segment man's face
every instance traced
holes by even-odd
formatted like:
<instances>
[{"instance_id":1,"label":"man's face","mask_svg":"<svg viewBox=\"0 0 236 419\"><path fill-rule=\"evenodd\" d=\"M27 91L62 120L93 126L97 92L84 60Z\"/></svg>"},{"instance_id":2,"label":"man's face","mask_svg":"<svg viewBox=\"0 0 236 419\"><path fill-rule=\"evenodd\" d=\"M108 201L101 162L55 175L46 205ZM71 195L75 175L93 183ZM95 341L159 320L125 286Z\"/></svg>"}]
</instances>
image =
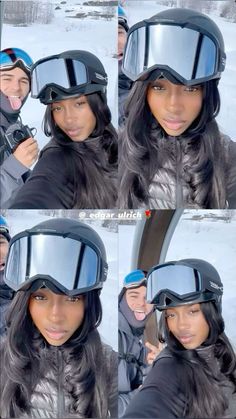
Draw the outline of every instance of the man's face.
<instances>
[{"instance_id":1,"label":"man's face","mask_svg":"<svg viewBox=\"0 0 236 419\"><path fill-rule=\"evenodd\" d=\"M147 315L151 312L153 308L153 304L148 304L146 300L146 287L142 285L141 287L127 289L125 295L127 303L129 307L133 312L136 319L140 321L143 321Z\"/></svg>"},{"instance_id":2,"label":"man's face","mask_svg":"<svg viewBox=\"0 0 236 419\"><path fill-rule=\"evenodd\" d=\"M5 264L8 251L9 247L9 243L5 236L1 234L0 235L0 271L3 271L5 267Z\"/></svg>"},{"instance_id":3,"label":"man's face","mask_svg":"<svg viewBox=\"0 0 236 419\"><path fill-rule=\"evenodd\" d=\"M30 84L29 79L26 73L20 68L17 67L11 70L0 70L0 84L2 93L8 97L10 104L13 110L18 110L22 107L22 102L29 92L30 88Z\"/></svg>"},{"instance_id":4,"label":"man's face","mask_svg":"<svg viewBox=\"0 0 236 419\"><path fill-rule=\"evenodd\" d=\"M122 60L123 58L123 54L126 42L127 37L127 33L123 27L124 26L118 25L118 60Z\"/></svg>"}]
</instances>

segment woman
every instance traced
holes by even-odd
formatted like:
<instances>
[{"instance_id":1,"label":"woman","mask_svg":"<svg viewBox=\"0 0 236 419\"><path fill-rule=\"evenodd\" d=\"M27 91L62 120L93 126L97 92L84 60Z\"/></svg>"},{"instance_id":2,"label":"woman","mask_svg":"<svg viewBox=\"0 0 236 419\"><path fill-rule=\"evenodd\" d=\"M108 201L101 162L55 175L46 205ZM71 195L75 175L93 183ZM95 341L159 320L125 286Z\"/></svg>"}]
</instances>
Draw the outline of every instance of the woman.
<instances>
[{"instance_id":1,"label":"woman","mask_svg":"<svg viewBox=\"0 0 236 419\"><path fill-rule=\"evenodd\" d=\"M117 196L116 192L117 162L117 134L111 122L111 113L108 107L106 98L107 76L103 66L97 57L89 52L75 50L44 58L35 63L32 69L32 96L47 105L44 121L44 131L46 135L53 137L43 150L30 178L13 203L12 208L84 208L114 208Z\"/></svg>"},{"instance_id":2,"label":"woman","mask_svg":"<svg viewBox=\"0 0 236 419\"><path fill-rule=\"evenodd\" d=\"M102 309L99 296L107 275L106 252L102 241L96 232L85 224L70 219L52 219L41 223L29 230L21 232L12 239L5 271L5 282L17 292L9 311L7 322L8 329L6 340L1 346L0 418L43 418L47 417L54 418L104 418L117 416L117 355L109 346L102 343L97 328L102 320Z\"/></svg>"},{"instance_id":3,"label":"woman","mask_svg":"<svg viewBox=\"0 0 236 419\"><path fill-rule=\"evenodd\" d=\"M144 206L154 209L183 207L192 208L236 208L236 170L235 166L236 144L227 137L221 134L215 119L220 109L220 98L218 90L218 83L225 66L224 42L220 30L210 18L194 10L177 8L163 11L149 19L138 23L130 29L123 61L123 72L135 82L126 106L126 125L122 134L122 147L120 155L120 183L119 206L123 208L138 208Z\"/></svg>"},{"instance_id":4,"label":"woman","mask_svg":"<svg viewBox=\"0 0 236 419\"><path fill-rule=\"evenodd\" d=\"M162 340L166 342L167 346L157 358L139 393L132 400L125 413L124 418L181 418L236 418L236 357L232 347L224 331L224 322L221 312L221 302L223 290L223 286L218 273L212 265L205 261L197 259L186 259L179 261L169 262L152 268L148 275L147 299L151 300L159 311L163 311L160 322L160 329L162 333Z\"/></svg>"}]
</instances>

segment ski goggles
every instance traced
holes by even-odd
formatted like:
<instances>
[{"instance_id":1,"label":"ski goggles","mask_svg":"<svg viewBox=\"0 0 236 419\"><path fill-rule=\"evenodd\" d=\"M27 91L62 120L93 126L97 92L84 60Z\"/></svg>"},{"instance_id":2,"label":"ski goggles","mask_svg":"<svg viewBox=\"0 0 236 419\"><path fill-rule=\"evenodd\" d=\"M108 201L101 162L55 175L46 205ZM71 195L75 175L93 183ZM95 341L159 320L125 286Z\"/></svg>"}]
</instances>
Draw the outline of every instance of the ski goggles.
<instances>
[{"instance_id":1,"label":"ski goggles","mask_svg":"<svg viewBox=\"0 0 236 419\"><path fill-rule=\"evenodd\" d=\"M24 231L13 238L11 242L5 269L5 279L6 284L16 291L21 290L35 290L45 286L59 291L70 296L81 294L88 291L102 287L107 275L107 264L102 258L98 249L91 243L80 239L71 233L62 235L54 233L33 233L28 231Z\"/></svg>"},{"instance_id":2,"label":"ski goggles","mask_svg":"<svg viewBox=\"0 0 236 419\"><path fill-rule=\"evenodd\" d=\"M123 288L127 288L125 289L131 288L138 287L145 284L145 286L147 282L143 271L139 270L135 270L127 275L124 279L123 284Z\"/></svg>"},{"instance_id":3,"label":"ski goggles","mask_svg":"<svg viewBox=\"0 0 236 419\"><path fill-rule=\"evenodd\" d=\"M26 69L30 71L31 68L33 64L33 62L30 56L24 51L18 48L7 48L9 49L2 50L0 53L0 70L3 66L5 68L9 68L9 69L13 67L19 62L21 62Z\"/></svg>"},{"instance_id":4,"label":"ski goggles","mask_svg":"<svg viewBox=\"0 0 236 419\"><path fill-rule=\"evenodd\" d=\"M42 102L48 104L53 102L58 94L65 92L65 97L72 94L81 93L87 94L99 91L106 92L107 80L107 76L97 72L77 59L61 58L56 55L37 61L32 68L31 74L32 84L31 94L33 98L40 98Z\"/></svg>"},{"instance_id":5,"label":"ski goggles","mask_svg":"<svg viewBox=\"0 0 236 419\"><path fill-rule=\"evenodd\" d=\"M155 266L147 275L147 301L155 304L157 309L161 310L178 305L188 304L193 301L197 302L212 301L212 300L219 301L223 293L223 285L220 286L210 278L204 275L204 276L196 269L183 265L170 264Z\"/></svg>"},{"instance_id":6,"label":"ski goggles","mask_svg":"<svg viewBox=\"0 0 236 419\"><path fill-rule=\"evenodd\" d=\"M129 32L123 60L123 70L126 75L134 81L147 79L153 70L159 70L157 77L161 77L166 72L173 77L173 81L181 83L185 85L196 85L211 79L219 78L225 67L226 55L219 47L216 40L212 37L210 33L201 33L197 30L193 28L169 24L147 21L142 21L133 26ZM157 74L153 73L154 77Z\"/></svg>"}]
</instances>

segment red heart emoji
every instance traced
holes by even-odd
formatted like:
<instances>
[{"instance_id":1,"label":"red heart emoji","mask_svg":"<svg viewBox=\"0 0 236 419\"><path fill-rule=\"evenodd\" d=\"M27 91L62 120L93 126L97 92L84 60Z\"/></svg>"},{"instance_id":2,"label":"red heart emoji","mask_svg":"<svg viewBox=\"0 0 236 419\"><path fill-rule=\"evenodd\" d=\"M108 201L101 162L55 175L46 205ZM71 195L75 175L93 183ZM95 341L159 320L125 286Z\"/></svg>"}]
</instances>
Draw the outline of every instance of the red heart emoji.
<instances>
[{"instance_id":1,"label":"red heart emoji","mask_svg":"<svg viewBox=\"0 0 236 419\"><path fill-rule=\"evenodd\" d=\"M151 210L145 210L145 214L146 218L150 218L151 216Z\"/></svg>"}]
</instances>

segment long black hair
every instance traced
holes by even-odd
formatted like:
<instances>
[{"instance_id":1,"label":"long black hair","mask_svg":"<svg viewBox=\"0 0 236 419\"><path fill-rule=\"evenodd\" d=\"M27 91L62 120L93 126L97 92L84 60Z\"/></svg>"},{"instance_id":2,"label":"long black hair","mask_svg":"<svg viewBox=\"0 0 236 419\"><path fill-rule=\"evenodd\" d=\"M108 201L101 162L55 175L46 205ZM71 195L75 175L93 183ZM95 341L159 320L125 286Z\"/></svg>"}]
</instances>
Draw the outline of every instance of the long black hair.
<instances>
[{"instance_id":1,"label":"long black hair","mask_svg":"<svg viewBox=\"0 0 236 419\"><path fill-rule=\"evenodd\" d=\"M173 137L169 137L151 113L146 97L150 82L137 81L134 85L128 98L126 106L126 125L121 135L122 145L120 156L119 171L120 184L119 207L124 208L137 208L144 205L148 205L150 197L150 186L156 173L160 171L167 170L168 174L175 177L176 167L176 149L173 156ZM182 159L181 163L183 180L189 185L190 195L185 205L195 208L225 208L226 202L226 188L225 157L220 134L215 118L220 110L220 98L216 80L211 80L202 84L203 94L203 101L201 110L198 116L188 129L180 136L175 139L175 145L180 140L182 149ZM163 169L164 164L168 169Z\"/></svg>"},{"instance_id":2,"label":"long black hair","mask_svg":"<svg viewBox=\"0 0 236 419\"><path fill-rule=\"evenodd\" d=\"M69 408L70 412L75 413L77 418L102 418L107 416L108 408L108 400L107 382L109 382L105 366L106 361L103 354L103 349L97 328L102 320L102 309L98 290L94 290L84 294L85 308L85 313L83 322L70 339L61 347L51 347L44 339L34 325L28 310L28 303L30 296L30 291L20 291L16 294L9 311L7 321L8 331L6 340L1 349L1 372L2 376L1 385L1 417L19 418L24 412L30 414L30 400L36 386L52 367L55 362L55 350L60 350L65 361L65 365L69 365L69 369L63 377L65 394L70 396L71 404Z\"/></svg>"},{"instance_id":3,"label":"long black hair","mask_svg":"<svg viewBox=\"0 0 236 419\"><path fill-rule=\"evenodd\" d=\"M181 377L182 388L186 399L186 405L184 417L201 418L224 417L224 413L228 406L228 402L223 394L222 387L217 376L217 371L214 371L210 362L199 355L198 350L186 350L168 329L165 313L163 310L159 325L159 338L162 342L166 342L169 349L176 360L179 367L179 373ZM224 321L214 302L206 302L200 304L200 308L209 326L209 335L201 347L207 347L213 351L213 355L219 364L220 370L231 383L236 392L236 357L233 349L224 331Z\"/></svg>"},{"instance_id":4,"label":"long black hair","mask_svg":"<svg viewBox=\"0 0 236 419\"><path fill-rule=\"evenodd\" d=\"M45 114L43 124L43 129L46 136L52 136L54 141L63 148L63 152L66 170L72 174L72 179L74 194L73 200L74 204L73 208L114 208L117 197L117 164L118 152L117 133L111 122L111 113L106 101L105 96L98 93L94 93L86 96L89 105L96 119L96 126L90 137L86 140L79 143L74 143L55 123L52 114L51 105L48 105Z\"/></svg>"}]
</instances>

